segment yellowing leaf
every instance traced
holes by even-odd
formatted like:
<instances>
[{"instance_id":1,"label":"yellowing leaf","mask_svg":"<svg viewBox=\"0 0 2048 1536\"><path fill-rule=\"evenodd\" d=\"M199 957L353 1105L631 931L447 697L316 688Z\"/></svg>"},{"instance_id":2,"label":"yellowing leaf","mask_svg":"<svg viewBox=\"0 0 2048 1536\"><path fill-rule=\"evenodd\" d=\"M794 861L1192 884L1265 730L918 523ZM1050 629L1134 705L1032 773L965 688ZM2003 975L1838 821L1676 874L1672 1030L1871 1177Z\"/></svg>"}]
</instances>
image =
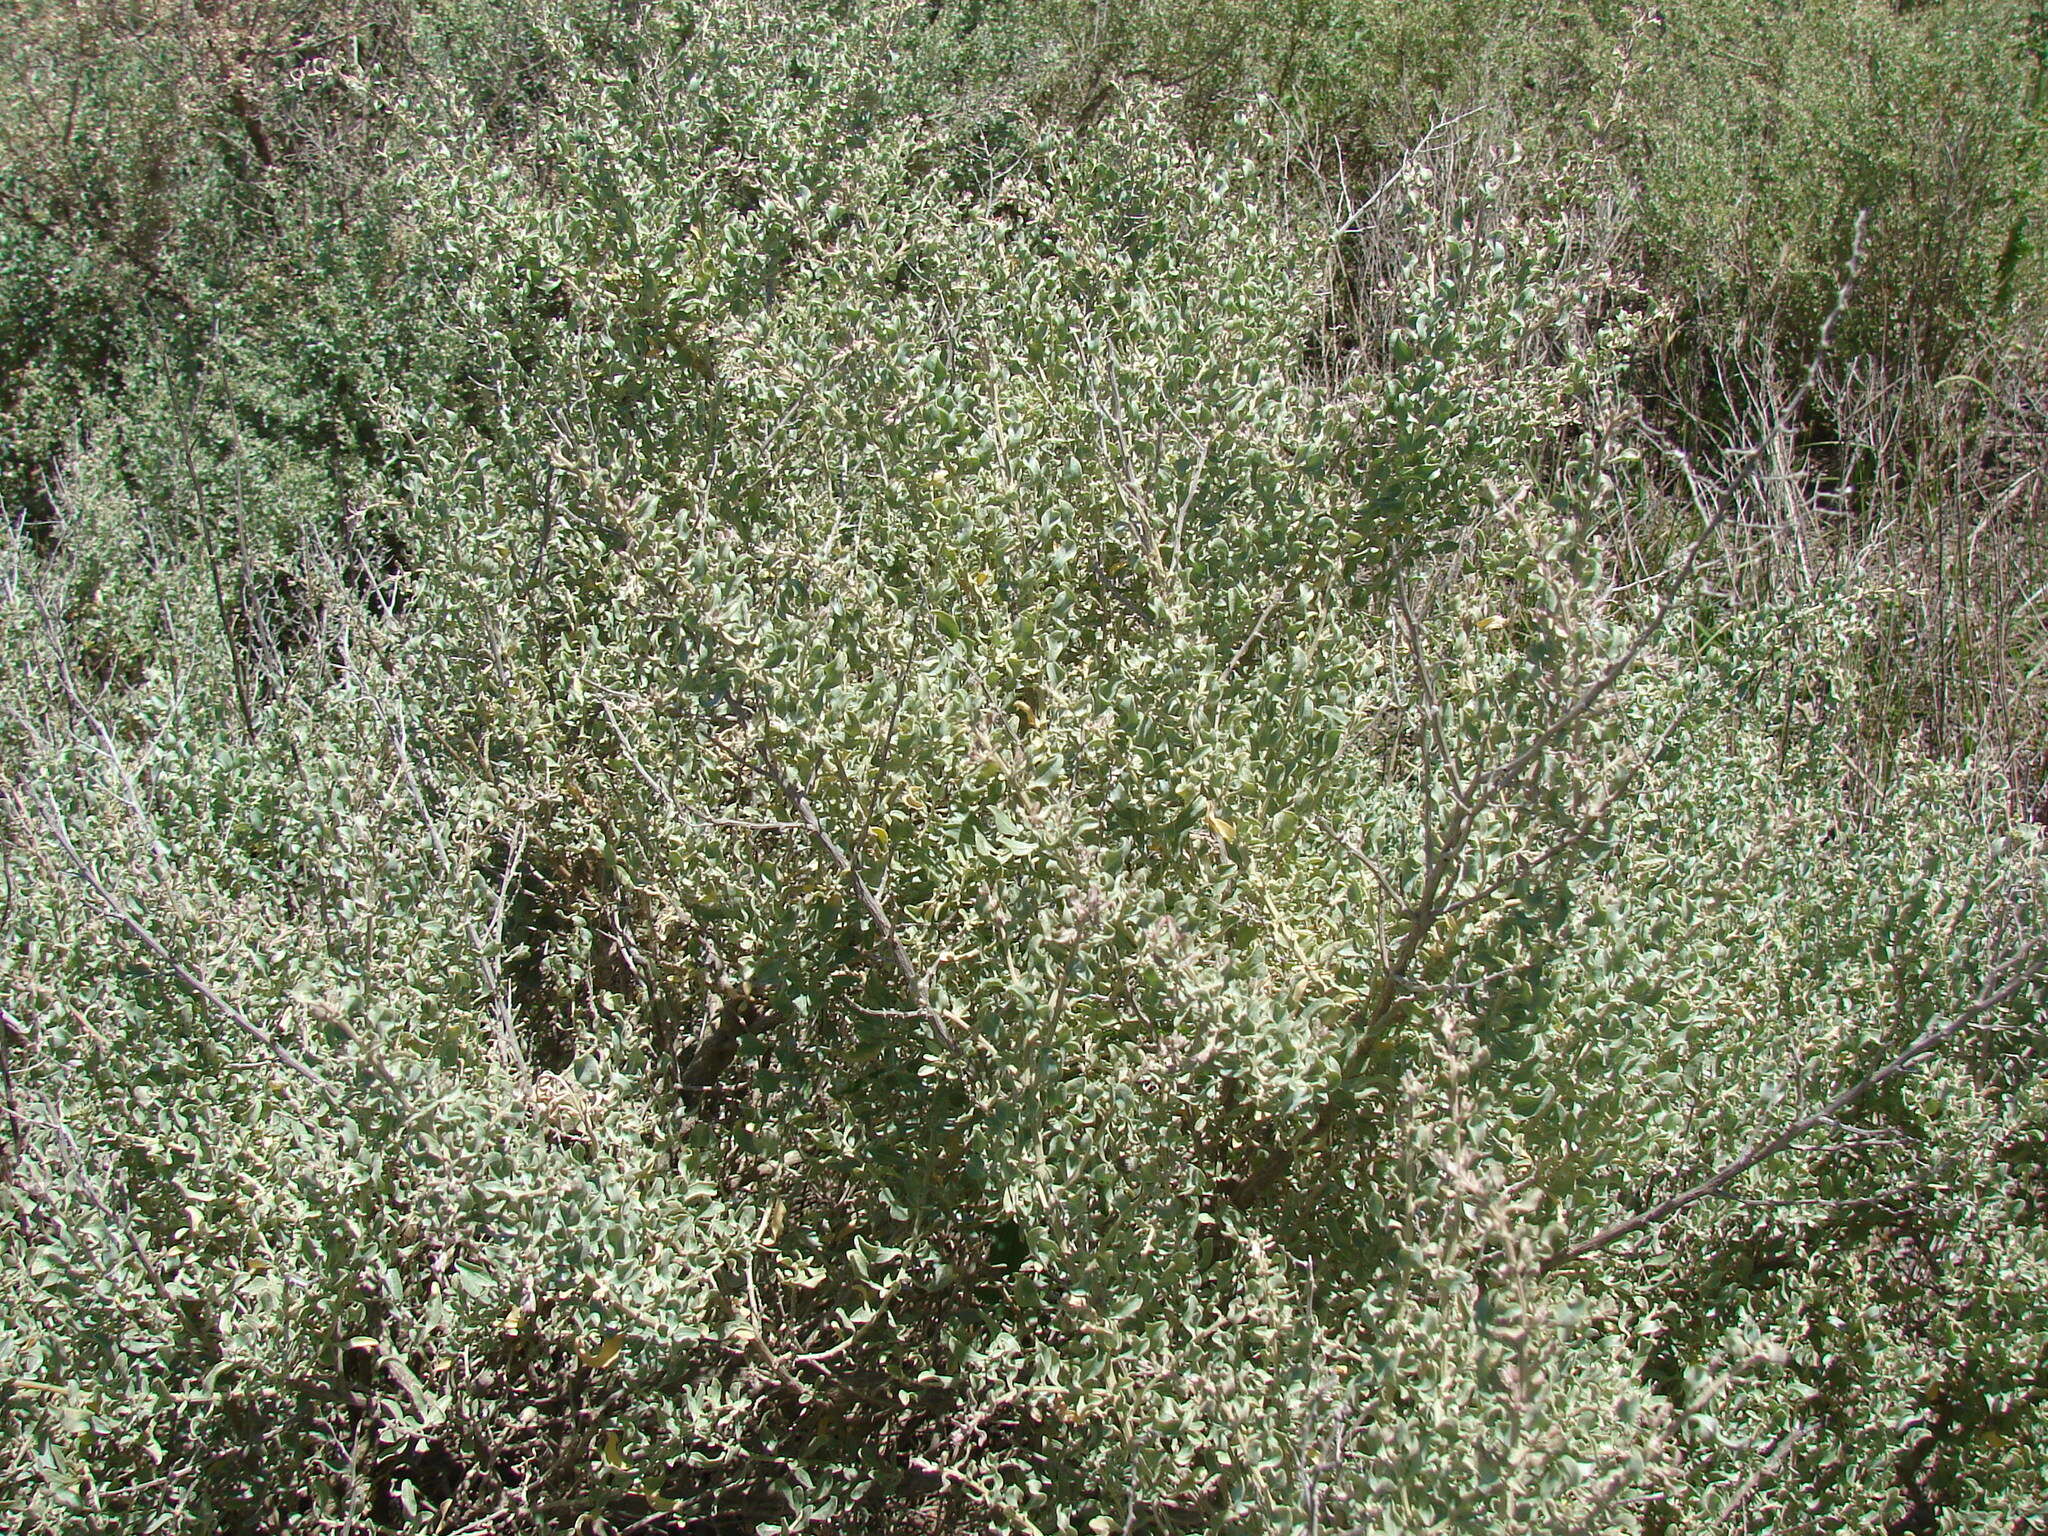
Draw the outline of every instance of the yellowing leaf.
<instances>
[{"instance_id":1,"label":"yellowing leaf","mask_svg":"<svg viewBox=\"0 0 2048 1536\"><path fill-rule=\"evenodd\" d=\"M596 1350L587 1352L579 1350L579 1357L586 1366L593 1370L603 1370L617 1360L623 1348L623 1337L613 1334L604 1340Z\"/></svg>"},{"instance_id":2,"label":"yellowing leaf","mask_svg":"<svg viewBox=\"0 0 2048 1536\"><path fill-rule=\"evenodd\" d=\"M602 1448L602 1458L605 1465L616 1470L626 1470L627 1464L620 1446L620 1434L614 1431L607 1434Z\"/></svg>"}]
</instances>

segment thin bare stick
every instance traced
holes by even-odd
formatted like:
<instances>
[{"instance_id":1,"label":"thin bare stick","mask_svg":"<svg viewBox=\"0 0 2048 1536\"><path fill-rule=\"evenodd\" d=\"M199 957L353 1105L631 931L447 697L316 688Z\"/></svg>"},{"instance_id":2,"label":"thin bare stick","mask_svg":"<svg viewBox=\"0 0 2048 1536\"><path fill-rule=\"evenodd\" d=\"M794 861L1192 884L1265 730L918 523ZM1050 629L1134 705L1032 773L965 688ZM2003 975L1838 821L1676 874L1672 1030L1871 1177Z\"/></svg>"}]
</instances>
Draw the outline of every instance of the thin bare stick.
<instances>
[{"instance_id":1,"label":"thin bare stick","mask_svg":"<svg viewBox=\"0 0 2048 1536\"><path fill-rule=\"evenodd\" d=\"M1838 1092L1821 1106L1751 1144L1744 1152L1695 1184L1558 1252L1541 1264L1541 1272L1547 1274L1664 1221L1699 1202L1721 1193L1749 1170L1793 1146L1803 1135L1832 1123L1838 1115L1876 1089L1909 1071L1916 1063L2004 1005L2040 974L2048 957L2048 941L2037 935L1991 970L1975 999L1951 1018L1926 1029L1892 1059Z\"/></svg>"},{"instance_id":2,"label":"thin bare stick","mask_svg":"<svg viewBox=\"0 0 2048 1536\"><path fill-rule=\"evenodd\" d=\"M877 1300L873 1317L858 1326L836 1345L811 1353L794 1357L792 1364L819 1369L848 1353L872 1335L888 1318L888 1309L900 1296L908 1284L908 1280L898 1280Z\"/></svg>"},{"instance_id":3,"label":"thin bare stick","mask_svg":"<svg viewBox=\"0 0 2048 1536\"><path fill-rule=\"evenodd\" d=\"M951 1031L930 999L929 988L912 961L893 924L860 871L820 821L807 794L764 747L760 757L765 769L795 816L838 873L845 879L876 933L890 953L914 1003L917 1014L928 1023L939 1042L950 1049L956 1044Z\"/></svg>"},{"instance_id":4,"label":"thin bare stick","mask_svg":"<svg viewBox=\"0 0 2048 1536\"><path fill-rule=\"evenodd\" d=\"M1766 1459L1724 1506L1714 1522L1725 1530L1736 1516L1742 1513L1772 1477L1779 1471L1810 1426L1802 1421L1779 1433Z\"/></svg>"},{"instance_id":5,"label":"thin bare stick","mask_svg":"<svg viewBox=\"0 0 2048 1536\"><path fill-rule=\"evenodd\" d=\"M1257 641L1264 626L1282 604L1287 594L1284 586L1263 608L1249 631L1220 673L1218 679L1219 684L1228 679L1250 652Z\"/></svg>"},{"instance_id":6,"label":"thin bare stick","mask_svg":"<svg viewBox=\"0 0 2048 1536\"><path fill-rule=\"evenodd\" d=\"M236 703L246 739L254 742L256 735L250 686L242 650L237 640L221 579L219 555L214 541L211 512L193 455L190 403L182 394L176 396L180 454L193 502L193 514L207 565L216 617L231 666Z\"/></svg>"},{"instance_id":7,"label":"thin bare stick","mask_svg":"<svg viewBox=\"0 0 2048 1536\"><path fill-rule=\"evenodd\" d=\"M44 818L74 875L89 889L107 915L131 935L192 994L263 1049L281 1065L307 1081L338 1110L346 1109L339 1095L333 1087L272 1034L249 1018L247 1014L176 958L150 930L129 913L110 892L72 842L55 806L45 801Z\"/></svg>"}]
</instances>

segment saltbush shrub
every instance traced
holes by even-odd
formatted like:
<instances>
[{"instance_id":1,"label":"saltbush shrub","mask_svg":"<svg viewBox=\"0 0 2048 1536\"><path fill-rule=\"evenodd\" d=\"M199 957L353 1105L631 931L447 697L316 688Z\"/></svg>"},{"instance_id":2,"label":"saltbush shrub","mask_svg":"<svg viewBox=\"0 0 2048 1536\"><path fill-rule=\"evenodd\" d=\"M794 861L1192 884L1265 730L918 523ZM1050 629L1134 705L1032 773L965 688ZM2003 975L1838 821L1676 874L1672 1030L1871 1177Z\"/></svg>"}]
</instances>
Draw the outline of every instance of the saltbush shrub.
<instances>
[{"instance_id":1,"label":"saltbush shrub","mask_svg":"<svg viewBox=\"0 0 2048 1536\"><path fill-rule=\"evenodd\" d=\"M193 230L168 295L104 289L124 324L120 389L81 378L45 520L5 545L5 1263L0 1280L0 1486L25 1529L83 1530L1436 1531L2013 1527L2048 1497L2040 1455L2042 851L1971 760L1870 752L1871 655L1894 590L1866 569L1761 597L1722 585L1718 560L1771 466L1739 440L1711 460L1646 427L1629 391L1674 309L1591 216L1604 163L1476 142L1451 176L1417 152L1384 176L1374 264L1347 264L1358 204L1278 174L1307 130L1218 88L1191 139L1187 80L1133 76L1078 114L1049 87L1063 56L1014 12L535 8L503 24L454 8L412 13L363 91L375 137L228 257ZM1175 43L1207 58L1239 47L1222 12ZM1349 17L1392 60L1440 41ZM1326 344L1338 299L1372 322L1348 351Z\"/></svg>"}]
</instances>

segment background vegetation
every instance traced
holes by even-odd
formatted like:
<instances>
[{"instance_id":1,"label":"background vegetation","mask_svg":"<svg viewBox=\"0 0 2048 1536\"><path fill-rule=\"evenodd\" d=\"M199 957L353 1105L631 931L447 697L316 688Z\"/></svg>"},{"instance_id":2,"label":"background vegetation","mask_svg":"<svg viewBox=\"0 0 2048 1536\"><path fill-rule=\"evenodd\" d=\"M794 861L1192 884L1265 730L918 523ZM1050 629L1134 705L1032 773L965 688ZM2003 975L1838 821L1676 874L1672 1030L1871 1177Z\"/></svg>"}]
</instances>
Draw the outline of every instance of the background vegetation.
<instances>
[{"instance_id":1,"label":"background vegetation","mask_svg":"<svg viewBox=\"0 0 2048 1536\"><path fill-rule=\"evenodd\" d=\"M0 758L5 767L0 944L0 1516L22 1531L327 1532L2033 1532L2048 1518L2048 1088L2044 1088L2042 190L2048 21L2022 4L1271 0L742 0L273 0L212 4L11 0L0 34Z\"/></svg>"}]
</instances>

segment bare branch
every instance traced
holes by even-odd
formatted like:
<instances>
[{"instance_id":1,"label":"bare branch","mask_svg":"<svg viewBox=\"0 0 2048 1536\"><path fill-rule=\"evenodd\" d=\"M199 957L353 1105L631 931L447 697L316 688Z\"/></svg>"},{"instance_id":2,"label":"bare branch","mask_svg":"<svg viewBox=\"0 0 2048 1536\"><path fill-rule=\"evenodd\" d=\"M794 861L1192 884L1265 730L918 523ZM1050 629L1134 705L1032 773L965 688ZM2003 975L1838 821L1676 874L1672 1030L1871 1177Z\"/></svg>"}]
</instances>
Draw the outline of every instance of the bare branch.
<instances>
[{"instance_id":1,"label":"bare branch","mask_svg":"<svg viewBox=\"0 0 2048 1536\"><path fill-rule=\"evenodd\" d=\"M110 892L72 842L55 807L45 801L44 818L73 873L95 897L105 914L129 933L194 996L263 1049L282 1066L302 1078L339 1110L346 1108L335 1089L269 1031L252 1021L247 1014L176 958L150 930L127 911Z\"/></svg>"},{"instance_id":2,"label":"bare branch","mask_svg":"<svg viewBox=\"0 0 2048 1536\"><path fill-rule=\"evenodd\" d=\"M1708 1177L1637 1214L1614 1223L1545 1260L1540 1271L1550 1273L1645 1229L1656 1226L1700 1201L1718 1195L1748 1171L1793 1146L1805 1134L1831 1124L1839 1114L1995 1012L2041 974L2048 957L2048 940L2037 935L1991 970L1973 1001L1951 1018L1928 1028L1888 1062L1866 1074L1816 1109L1760 1139Z\"/></svg>"},{"instance_id":3,"label":"bare branch","mask_svg":"<svg viewBox=\"0 0 2048 1536\"><path fill-rule=\"evenodd\" d=\"M761 762L799 822L849 886L876 933L887 948L911 996L917 1014L928 1023L939 1042L950 1049L956 1044L951 1031L930 999L929 989L910 957L893 924L861 872L820 821L806 792L764 747Z\"/></svg>"}]
</instances>

